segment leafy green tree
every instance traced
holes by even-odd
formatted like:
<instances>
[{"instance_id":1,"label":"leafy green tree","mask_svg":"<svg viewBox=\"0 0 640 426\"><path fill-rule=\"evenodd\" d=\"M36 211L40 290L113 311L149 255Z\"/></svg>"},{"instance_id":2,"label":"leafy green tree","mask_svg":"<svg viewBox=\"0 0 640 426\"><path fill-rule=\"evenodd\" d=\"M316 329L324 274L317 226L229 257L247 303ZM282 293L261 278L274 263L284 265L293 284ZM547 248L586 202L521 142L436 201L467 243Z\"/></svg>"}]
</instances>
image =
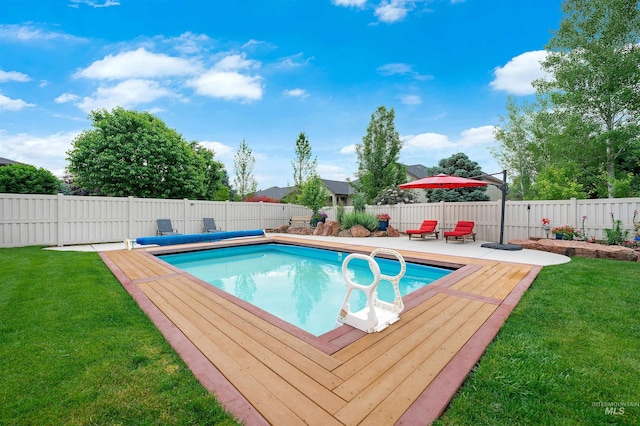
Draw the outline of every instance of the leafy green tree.
<instances>
[{"instance_id":1,"label":"leafy green tree","mask_svg":"<svg viewBox=\"0 0 640 426\"><path fill-rule=\"evenodd\" d=\"M257 188L257 182L253 175L253 169L255 165L255 158L254 158L251 150L245 140L243 140L236 153L234 159L234 169L236 175L234 179L234 186L240 199L244 199L246 197L255 193Z\"/></svg>"},{"instance_id":2,"label":"leafy green tree","mask_svg":"<svg viewBox=\"0 0 640 426\"><path fill-rule=\"evenodd\" d=\"M56 194L61 187L61 182L49 171L43 168L36 168L35 166L24 164L13 164L0 167L0 193L40 194Z\"/></svg>"},{"instance_id":3,"label":"leafy green tree","mask_svg":"<svg viewBox=\"0 0 640 426\"><path fill-rule=\"evenodd\" d=\"M324 206L327 201L329 194L324 184L318 174L311 177L303 184L299 198L299 202L313 211L314 215Z\"/></svg>"},{"instance_id":4,"label":"leafy green tree","mask_svg":"<svg viewBox=\"0 0 640 426\"><path fill-rule=\"evenodd\" d=\"M204 168L205 184L205 190L204 199L209 200L224 201L229 199L228 196L229 192L227 188L224 188L224 180L226 177L226 186L228 187L228 178L223 163L215 160L214 157L215 153L211 150L193 141L190 146L202 162L202 167ZM225 193L227 194L227 198L219 199Z\"/></svg>"},{"instance_id":5,"label":"leafy green tree","mask_svg":"<svg viewBox=\"0 0 640 426\"><path fill-rule=\"evenodd\" d=\"M366 202L370 202L384 190L406 182L406 168L398 162L401 149L403 144L395 127L394 120L395 116L394 109L387 110L384 106L380 106L372 115L366 134L363 138L363 143L356 146L356 150L358 161L358 170L356 174L359 181L353 183L357 191L363 194Z\"/></svg>"},{"instance_id":6,"label":"leafy green tree","mask_svg":"<svg viewBox=\"0 0 640 426\"><path fill-rule=\"evenodd\" d=\"M203 150L185 141L179 133L167 127L163 121L148 112L139 112L118 107L109 112L105 109L94 110L88 115L94 129L82 132L72 143L72 149L67 152L69 163L68 169L74 176L76 185L98 195L167 198L186 198L201 199L207 196L207 188L217 183L206 180L212 176L207 172L208 162Z\"/></svg>"},{"instance_id":7,"label":"leafy green tree","mask_svg":"<svg viewBox=\"0 0 640 426\"><path fill-rule=\"evenodd\" d=\"M316 174L317 164L317 159L315 158L311 161L312 153L312 149L309 141L304 132L301 132L296 140L295 155L295 159L291 162L293 169L293 174L294 186L298 188L302 186L309 178Z\"/></svg>"},{"instance_id":8,"label":"leafy green tree","mask_svg":"<svg viewBox=\"0 0 640 426\"><path fill-rule=\"evenodd\" d=\"M577 180L576 175L576 171L572 166L561 167L550 165L540 171L532 188L532 194L534 199L547 200L563 200L572 198L585 199L587 194L583 191L583 186Z\"/></svg>"},{"instance_id":9,"label":"leafy green tree","mask_svg":"<svg viewBox=\"0 0 640 426\"><path fill-rule=\"evenodd\" d=\"M553 78L535 82L539 94L549 94L554 109L561 113L575 115L596 130L585 140L575 140L575 148L592 145L591 151L603 152L597 159L604 167L607 178L607 196L613 197L615 180L629 171L621 168L625 153L640 134L640 64L640 11L637 0L567 0L561 5L564 15L559 28L554 34L547 47L550 52L542 66Z\"/></svg>"},{"instance_id":10,"label":"leafy green tree","mask_svg":"<svg viewBox=\"0 0 640 426\"><path fill-rule=\"evenodd\" d=\"M441 201L452 202L475 201L488 201L489 197L485 193L487 187L470 187L468 188L442 189L429 189L425 191L430 202L437 202ZM439 161L436 172L459 177L472 178L482 175L483 173L477 162L471 160L463 153L458 153Z\"/></svg>"}]
</instances>

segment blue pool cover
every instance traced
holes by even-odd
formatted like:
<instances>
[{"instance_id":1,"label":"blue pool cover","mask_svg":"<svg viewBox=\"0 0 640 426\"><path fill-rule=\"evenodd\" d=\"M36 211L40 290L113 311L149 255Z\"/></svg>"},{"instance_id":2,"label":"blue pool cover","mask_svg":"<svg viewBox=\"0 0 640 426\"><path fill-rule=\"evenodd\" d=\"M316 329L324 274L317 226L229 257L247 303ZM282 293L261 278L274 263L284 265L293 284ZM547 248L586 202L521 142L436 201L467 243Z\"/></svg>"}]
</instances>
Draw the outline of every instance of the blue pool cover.
<instances>
[{"instance_id":1,"label":"blue pool cover","mask_svg":"<svg viewBox=\"0 0 640 426\"><path fill-rule=\"evenodd\" d=\"M162 236L140 237L136 238L136 243L140 245L159 245L161 246L172 245L216 241L225 239L241 237L260 236L265 236L264 230L246 230L244 231L223 231L211 233Z\"/></svg>"}]
</instances>

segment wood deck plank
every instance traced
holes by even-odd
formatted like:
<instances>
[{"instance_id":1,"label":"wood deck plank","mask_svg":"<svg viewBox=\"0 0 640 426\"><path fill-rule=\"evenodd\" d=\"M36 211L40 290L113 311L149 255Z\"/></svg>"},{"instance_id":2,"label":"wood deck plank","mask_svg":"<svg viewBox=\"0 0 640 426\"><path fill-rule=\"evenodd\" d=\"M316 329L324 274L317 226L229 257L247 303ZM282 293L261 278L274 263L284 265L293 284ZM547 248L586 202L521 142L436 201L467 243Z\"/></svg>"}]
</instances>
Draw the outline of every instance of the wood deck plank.
<instances>
[{"instance_id":1,"label":"wood deck plank","mask_svg":"<svg viewBox=\"0 0 640 426\"><path fill-rule=\"evenodd\" d=\"M369 425L374 426L386 424L394 424L412 404L417 390L426 389L426 384L431 383L439 373L475 332L489 317L495 311L496 307L485 303L455 332L451 339L447 340L438 350L434 351L409 376L374 409L364 418L360 425Z\"/></svg>"},{"instance_id":2,"label":"wood deck plank","mask_svg":"<svg viewBox=\"0 0 640 426\"><path fill-rule=\"evenodd\" d=\"M445 343L462 346L470 336L465 336L456 332L475 315L484 304L478 301L464 300L465 307L415 348L401 357L401 362L388 363L387 357L382 357L372 364L369 371L364 371L353 378L353 382L360 386L367 384L364 388L358 389L354 396L336 415L339 420L348 425L358 424L383 401L390 395L396 393L403 382L412 375L416 374L416 370L428 359L434 354L442 350ZM441 371L444 365L435 363L425 367L430 370L427 376L422 371L422 378L431 377L431 380ZM412 395L411 403L423 391L430 382L430 380L423 380L418 388L411 388L406 391ZM397 419L405 412L406 408L398 413Z\"/></svg>"},{"instance_id":3,"label":"wood deck plank","mask_svg":"<svg viewBox=\"0 0 640 426\"><path fill-rule=\"evenodd\" d=\"M401 346L407 352L411 351L412 345L418 345L422 340L434 332L446 322L449 316L454 315L468 303L468 299L458 298L446 295L436 308L427 310L420 315L407 321L403 325L392 332L386 334L384 339L370 345L368 349L347 361L340 367L333 372L345 380L335 391L344 398L351 399L347 396L352 393L347 391L354 382L347 380L364 369L382 356L386 356L402 342Z\"/></svg>"},{"instance_id":4,"label":"wood deck plank","mask_svg":"<svg viewBox=\"0 0 640 426\"><path fill-rule=\"evenodd\" d=\"M252 337L260 341L266 346L270 348L274 346L281 347L298 352L306 358L328 370L332 370L341 364L333 357L315 348L277 327L256 316L239 306L224 298L218 296L213 292L191 281L188 285L203 297L227 310L251 326L247 331L252 333Z\"/></svg>"},{"instance_id":5,"label":"wood deck plank","mask_svg":"<svg viewBox=\"0 0 640 426\"><path fill-rule=\"evenodd\" d=\"M331 345L329 338L319 343L280 327L235 300L141 250L123 251L108 254L111 269L122 273L116 275L125 284L125 277L131 280L128 289L137 288L176 326L229 382L240 395L270 424L392 424L413 411L424 404L423 393L447 365L485 323L496 323L493 314L507 296L513 306L513 290L521 280L531 280L532 266L398 250L404 257L470 266L468 274L435 286L414 302L396 323L379 333L365 334L357 330L333 333L331 339L341 342L338 347ZM312 245L341 251L354 250L368 254L373 248L368 246L336 244L328 241L314 240ZM272 242L304 244L299 238L283 236L266 238ZM167 248L148 250L163 253ZM247 244L235 240L230 245ZM333 353L326 348L336 348Z\"/></svg>"},{"instance_id":6,"label":"wood deck plank","mask_svg":"<svg viewBox=\"0 0 640 426\"><path fill-rule=\"evenodd\" d=\"M421 356L424 351L429 351L438 346L458 329L464 321L472 316L482 303L454 296L448 296L451 302L449 311L439 316L437 321L429 322L416 331L410 330L400 330L396 333L403 336L404 340L402 345L395 344L382 353L375 352L375 359L367 351L366 355L368 362L352 376L336 389L336 393L346 400L351 401L371 385L375 384L381 377L393 371L395 377L401 377L403 373L410 374L411 370L409 359Z\"/></svg>"},{"instance_id":7,"label":"wood deck plank","mask_svg":"<svg viewBox=\"0 0 640 426\"><path fill-rule=\"evenodd\" d=\"M303 423L291 409L272 393L266 381L254 378L249 372L247 367L243 365L242 360L228 355L220 345L195 326L191 319L185 316L153 289L153 282L137 284L162 311L169 315L171 319L190 340L199 342L198 347L207 358L222 371L226 378L248 399L252 401L252 405L272 424Z\"/></svg>"},{"instance_id":8,"label":"wood deck plank","mask_svg":"<svg viewBox=\"0 0 640 426\"><path fill-rule=\"evenodd\" d=\"M189 308L207 322L197 319L203 330L213 326L264 365L284 379L297 389L308 395L314 395L314 400L332 414L347 403L320 382L326 376L334 376L325 370L314 369L304 370L298 368L290 361L293 357L291 353L286 353L284 357L261 344L253 339L227 319L234 316L229 313L218 313L207 304L201 303L189 290L180 279L170 279L155 282L154 286L159 285L179 299ZM332 388L339 379L336 378L328 384ZM312 376L312 372L318 373L319 380Z\"/></svg>"},{"instance_id":9,"label":"wood deck plank","mask_svg":"<svg viewBox=\"0 0 640 426\"><path fill-rule=\"evenodd\" d=\"M181 329L185 326L189 328L188 337L198 342L198 348L204 341L211 347L211 342L215 342L215 356L223 372L231 371L235 372L229 380L244 394L251 393L253 384L246 380L247 375L255 381L259 381L269 394L279 400L280 404L271 403L260 408L260 413L268 419L280 417L281 405L287 405L290 412L296 415L287 420L287 424L296 418L305 424L337 424L336 420L323 408L306 395L294 387L281 376L266 366L252 351L228 338L217 326L202 316L182 300L174 298L175 294L168 290L166 286L171 286L173 279L148 283L137 284L145 293L151 295L154 301L172 321L181 323ZM220 355L221 351L227 356L223 364ZM320 403L329 404L320 397ZM320 396L311 392L307 395ZM296 400L295 404L286 403ZM291 370L285 374L294 374Z\"/></svg>"},{"instance_id":10,"label":"wood deck plank","mask_svg":"<svg viewBox=\"0 0 640 426\"><path fill-rule=\"evenodd\" d=\"M362 352L370 350L376 342L384 336L378 333L363 336L355 342L333 354L333 357L341 362L340 366L335 371L345 370L344 364L355 357ZM398 327L418 316L424 311L433 309L434 315L447 307L441 304L446 298L446 294L436 294L435 296L419 306L403 314L398 322L392 326ZM339 374L341 377L345 374Z\"/></svg>"}]
</instances>

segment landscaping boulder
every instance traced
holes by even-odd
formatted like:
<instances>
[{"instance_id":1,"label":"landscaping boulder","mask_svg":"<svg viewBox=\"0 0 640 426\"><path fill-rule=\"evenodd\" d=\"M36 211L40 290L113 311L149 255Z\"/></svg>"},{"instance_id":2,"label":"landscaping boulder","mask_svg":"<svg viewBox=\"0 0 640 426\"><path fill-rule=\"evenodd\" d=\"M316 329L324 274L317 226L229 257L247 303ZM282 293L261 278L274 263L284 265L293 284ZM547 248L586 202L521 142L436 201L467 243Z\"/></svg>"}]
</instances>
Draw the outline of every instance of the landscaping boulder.
<instances>
[{"instance_id":1,"label":"landscaping boulder","mask_svg":"<svg viewBox=\"0 0 640 426\"><path fill-rule=\"evenodd\" d=\"M352 237L369 237L372 233L367 229L361 225L355 225L350 229Z\"/></svg>"},{"instance_id":2,"label":"landscaping boulder","mask_svg":"<svg viewBox=\"0 0 640 426\"><path fill-rule=\"evenodd\" d=\"M638 252L629 248L616 245L608 245L592 243L582 241L566 240L546 239L532 240L518 239L509 241L509 243L519 245L527 249L532 249L544 251L570 256L575 256L589 258L602 258L627 261L638 261Z\"/></svg>"},{"instance_id":3,"label":"landscaping boulder","mask_svg":"<svg viewBox=\"0 0 640 426\"><path fill-rule=\"evenodd\" d=\"M338 236L340 230L340 226L339 222L327 220L324 225L324 231L322 235L325 236Z\"/></svg>"},{"instance_id":4,"label":"landscaping boulder","mask_svg":"<svg viewBox=\"0 0 640 426\"><path fill-rule=\"evenodd\" d=\"M319 236L323 235L325 227L325 223L321 222L318 222L313 232L314 237L315 236Z\"/></svg>"}]
</instances>

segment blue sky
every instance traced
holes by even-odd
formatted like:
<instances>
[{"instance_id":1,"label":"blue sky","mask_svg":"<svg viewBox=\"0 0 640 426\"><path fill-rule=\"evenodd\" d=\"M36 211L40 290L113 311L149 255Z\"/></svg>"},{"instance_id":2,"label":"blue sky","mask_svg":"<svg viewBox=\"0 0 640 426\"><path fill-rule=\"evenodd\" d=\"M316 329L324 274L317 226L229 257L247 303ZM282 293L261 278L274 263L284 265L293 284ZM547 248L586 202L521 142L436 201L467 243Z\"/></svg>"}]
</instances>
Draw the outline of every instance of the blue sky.
<instances>
[{"instance_id":1,"label":"blue sky","mask_svg":"<svg viewBox=\"0 0 640 426\"><path fill-rule=\"evenodd\" d=\"M542 76L539 65L552 30L559 28L561 1L541 0L196 0L3 0L0 16L0 156L35 165L61 175L67 163L66 153L77 134L91 127L86 115L93 109L119 106L152 112L190 141L197 141L214 150L216 159L223 162L233 180L233 157L243 138L254 153L258 189L292 184L295 141L301 131L308 136L321 178L339 180L353 178L358 166L353 146L361 142L373 112L381 105L395 110L395 125L405 143L399 160L406 164L436 165L439 160L461 151L480 164L485 172L492 173L502 170L489 151L496 143L492 135L510 95L528 96L534 93L529 82Z\"/></svg>"}]
</instances>

